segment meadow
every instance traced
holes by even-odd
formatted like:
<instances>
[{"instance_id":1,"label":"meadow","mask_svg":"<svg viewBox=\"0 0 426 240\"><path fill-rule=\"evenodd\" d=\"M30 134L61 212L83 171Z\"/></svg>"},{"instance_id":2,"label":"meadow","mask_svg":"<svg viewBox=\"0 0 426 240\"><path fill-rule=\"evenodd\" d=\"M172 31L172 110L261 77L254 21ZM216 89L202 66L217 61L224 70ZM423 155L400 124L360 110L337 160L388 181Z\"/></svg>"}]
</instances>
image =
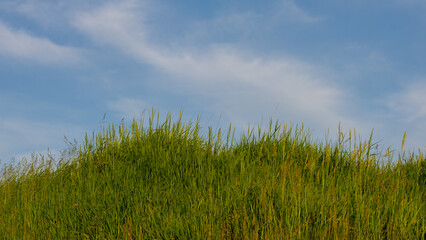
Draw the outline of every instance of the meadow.
<instances>
[{"instance_id":1,"label":"meadow","mask_svg":"<svg viewBox=\"0 0 426 240\"><path fill-rule=\"evenodd\" d=\"M245 134L237 137L231 125L226 130L207 128L203 134L198 119L194 122L183 122L180 117L174 122L169 115L163 122L153 110L148 120L133 120L131 126L110 124L98 132L89 133L81 145L71 145L58 160L50 156L35 155L30 161L4 166L1 172L0 193L0 239L426 239L426 159L423 153L407 153L403 151L404 135L400 153L394 157L390 148L383 150L369 138L362 140L355 132L339 133L334 141L313 141L308 130L301 126L281 124L271 121L267 129L249 128Z\"/></svg>"}]
</instances>

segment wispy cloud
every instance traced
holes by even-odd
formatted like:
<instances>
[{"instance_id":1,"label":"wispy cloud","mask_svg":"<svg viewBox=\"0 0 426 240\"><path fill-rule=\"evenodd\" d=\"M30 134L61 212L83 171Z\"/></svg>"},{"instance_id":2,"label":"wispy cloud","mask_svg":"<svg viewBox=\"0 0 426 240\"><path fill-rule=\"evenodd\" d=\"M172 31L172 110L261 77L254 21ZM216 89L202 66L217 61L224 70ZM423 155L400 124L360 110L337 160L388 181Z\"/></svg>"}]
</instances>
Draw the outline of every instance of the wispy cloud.
<instances>
[{"instance_id":1,"label":"wispy cloud","mask_svg":"<svg viewBox=\"0 0 426 240\"><path fill-rule=\"evenodd\" d=\"M48 27L51 29L55 27L62 27L68 22L68 18L74 11L84 9L90 8L90 6L96 5L105 1L99 0L86 1L84 0L64 1L48 0L2 0L0 3L0 11L2 10L5 12L18 14L44 27Z\"/></svg>"},{"instance_id":2,"label":"wispy cloud","mask_svg":"<svg viewBox=\"0 0 426 240\"><path fill-rule=\"evenodd\" d=\"M398 116L401 116L401 120L405 121L409 123L416 121L423 120L426 126L426 85L425 80L421 82L409 83L405 88L401 89L401 91L397 93L390 95L387 100L387 106L392 110L398 113Z\"/></svg>"},{"instance_id":3,"label":"wispy cloud","mask_svg":"<svg viewBox=\"0 0 426 240\"><path fill-rule=\"evenodd\" d=\"M237 38L245 38L253 35L254 34L259 34L259 30L261 27L264 28L268 25L266 20L263 14L252 11L245 11L243 12L238 12L217 14L213 18L196 21L192 22L192 29L188 30L189 34L185 34L185 40L191 43L191 44L200 42L200 39L211 41L211 37L224 36L237 36Z\"/></svg>"},{"instance_id":4,"label":"wispy cloud","mask_svg":"<svg viewBox=\"0 0 426 240\"><path fill-rule=\"evenodd\" d=\"M284 17L289 20L297 22L308 23L313 23L321 21L322 19L321 17L312 15L307 12L301 8L292 0L283 0L282 3L282 7L280 12L280 16Z\"/></svg>"},{"instance_id":5,"label":"wispy cloud","mask_svg":"<svg viewBox=\"0 0 426 240\"><path fill-rule=\"evenodd\" d=\"M33 36L30 34L22 30L15 30L7 26L7 25L0 21L0 56L3 55L11 57L22 58L27 59L41 63L54 64L72 64L80 62L83 60L78 49L72 47L62 46L58 45L47 39Z\"/></svg>"},{"instance_id":6,"label":"wispy cloud","mask_svg":"<svg viewBox=\"0 0 426 240\"><path fill-rule=\"evenodd\" d=\"M6 0L4 4L3 3L3 8L6 8L9 12L11 11L16 12L43 25L50 25L54 23L59 21L63 21L63 16L64 12L60 6L65 6L64 2L52 2L44 1L24 0L20 0L11 2Z\"/></svg>"},{"instance_id":7,"label":"wispy cloud","mask_svg":"<svg viewBox=\"0 0 426 240\"><path fill-rule=\"evenodd\" d=\"M191 86L191 91L213 99L210 108L228 111L229 115L234 115L238 111L242 117L264 110L266 105L274 108L278 103L283 110L300 119L313 119L322 126L337 126L338 121L343 121L353 126L355 121L340 114L340 110L344 105L344 91L339 86L328 81L324 75L315 67L292 58L270 58L258 56L254 56L249 52L240 50L231 45L211 45L202 49L179 49L151 44L147 39L148 29L141 15L133 9L139 9L131 2L113 4L109 3L94 11L81 13L74 18L74 26L87 34L97 42L110 45L120 49L125 53L145 63L151 64L174 77L174 82L169 83L178 86L183 83Z\"/></svg>"},{"instance_id":8,"label":"wispy cloud","mask_svg":"<svg viewBox=\"0 0 426 240\"><path fill-rule=\"evenodd\" d=\"M65 147L64 141L64 135L71 139L75 137L82 137L84 134L84 129L77 126L64 124L39 122L31 120L21 119L9 119L5 118L0 121L0 159L3 161L8 161L13 157L18 158L27 153L41 150L45 151L49 146L53 152L59 150L63 147ZM12 152L18 155L12 156L5 155Z\"/></svg>"},{"instance_id":9,"label":"wispy cloud","mask_svg":"<svg viewBox=\"0 0 426 240\"><path fill-rule=\"evenodd\" d=\"M111 101L107 103L108 108L118 113L120 117L123 117L127 119L127 120L135 118L136 119L142 117L142 113L149 107L146 102L136 99L126 98L122 98L115 101Z\"/></svg>"},{"instance_id":10,"label":"wispy cloud","mask_svg":"<svg viewBox=\"0 0 426 240\"><path fill-rule=\"evenodd\" d=\"M215 13L212 18L195 21L190 24L189 30L183 31L180 36L185 41L196 45L200 42L211 42L215 39L221 39L221 41L236 42L249 39L258 38L269 32L274 32L276 36L277 27L296 25L312 25L320 22L326 19L322 16L316 16L307 12L296 4L295 1L285 0L281 0L277 2L273 1L266 3L264 8L258 9L243 9L240 11L230 12L228 11Z\"/></svg>"}]
</instances>

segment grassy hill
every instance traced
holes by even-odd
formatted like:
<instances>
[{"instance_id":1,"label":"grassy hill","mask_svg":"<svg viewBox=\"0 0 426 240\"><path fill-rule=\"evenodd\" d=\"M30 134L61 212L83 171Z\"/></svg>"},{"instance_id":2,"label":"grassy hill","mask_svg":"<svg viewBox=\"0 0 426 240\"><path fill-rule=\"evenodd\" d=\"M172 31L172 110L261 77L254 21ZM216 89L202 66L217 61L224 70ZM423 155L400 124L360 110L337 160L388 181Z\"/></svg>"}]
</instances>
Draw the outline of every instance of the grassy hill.
<instances>
[{"instance_id":1,"label":"grassy hill","mask_svg":"<svg viewBox=\"0 0 426 240\"><path fill-rule=\"evenodd\" d=\"M335 144L312 142L308 132L301 128L271 123L268 130L252 129L237 141L231 126L225 134L220 130L214 134L210 128L206 136L201 136L199 123L183 123L180 119L172 123L170 116L163 122L155 121L154 112L147 125L134 121L130 127L123 125L116 127L112 125L86 139L84 143L54 165L51 158L44 156L36 158L33 162L7 166L2 171L0 186L0 239L424 239L426 232L426 157L421 153L400 155L396 164L391 162L391 153L380 154L370 140L361 142L350 133L346 136L340 132Z\"/></svg>"}]
</instances>

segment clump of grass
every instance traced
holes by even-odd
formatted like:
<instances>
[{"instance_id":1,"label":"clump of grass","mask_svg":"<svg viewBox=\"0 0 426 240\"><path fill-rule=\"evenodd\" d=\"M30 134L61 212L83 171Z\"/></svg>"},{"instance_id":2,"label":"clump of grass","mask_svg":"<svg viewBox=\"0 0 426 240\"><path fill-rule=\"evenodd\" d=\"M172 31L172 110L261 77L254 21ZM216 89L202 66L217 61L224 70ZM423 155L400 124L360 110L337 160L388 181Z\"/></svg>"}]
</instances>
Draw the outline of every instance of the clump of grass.
<instances>
[{"instance_id":1,"label":"clump of grass","mask_svg":"<svg viewBox=\"0 0 426 240\"><path fill-rule=\"evenodd\" d=\"M198 121L183 123L180 118L173 124L170 115L161 124L153 112L145 128L143 118L140 122L134 121L129 128L123 124L118 127L110 125L101 132L87 136L83 145L72 149L72 157L63 159L53 167L51 158L35 157L36 162L21 163L18 168L11 166L3 168L0 185L0 235L5 239L424 239L426 231L425 214L426 159L422 153L400 156L399 161L393 165L389 151L383 156L376 151L370 140L363 142L353 137L351 133L347 137L340 131L336 144L312 142L309 132L302 127L281 125L272 122L266 131L251 129L237 141L231 126L225 136L220 129L215 133L209 128L208 133L202 137Z\"/></svg>"}]
</instances>

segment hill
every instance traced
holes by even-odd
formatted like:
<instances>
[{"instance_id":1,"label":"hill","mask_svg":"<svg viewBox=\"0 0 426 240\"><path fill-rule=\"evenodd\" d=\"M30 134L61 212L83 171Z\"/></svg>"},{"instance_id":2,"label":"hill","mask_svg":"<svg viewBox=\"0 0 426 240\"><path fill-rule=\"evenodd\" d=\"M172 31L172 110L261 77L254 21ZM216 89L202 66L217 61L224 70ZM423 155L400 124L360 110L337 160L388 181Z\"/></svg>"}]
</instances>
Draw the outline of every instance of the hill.
<instances>
[{"instance_id":1,"label":"hill","mask_svg":"<svg viewBox=\"0 0 426 240\"><path fill-rule=\"evenodd\" d=\"M172 123L170 114L164 122L155 121L154 111L146 127L143 121L134 120L129 128L123 124L118 127L110 125L102 131L88 136L83 144L75 149L69 149L70 154L54 166L53 159L41 156L28 163L5 167L2 171L0 186L0 236L4 239L424 239L426 231L426 159L423 154L400 154L397 163L392 163L389 149L383 156L370 141L361 141L348 134L339 133L339 137L335 144L312 142L309 133L302 128L271 123L268 130L253 129L236 141L231 125L226 134L212 132L211 127L205 136L201 136L198 121L185 123L180 119Z\"/></svg>"}]
</instances>

